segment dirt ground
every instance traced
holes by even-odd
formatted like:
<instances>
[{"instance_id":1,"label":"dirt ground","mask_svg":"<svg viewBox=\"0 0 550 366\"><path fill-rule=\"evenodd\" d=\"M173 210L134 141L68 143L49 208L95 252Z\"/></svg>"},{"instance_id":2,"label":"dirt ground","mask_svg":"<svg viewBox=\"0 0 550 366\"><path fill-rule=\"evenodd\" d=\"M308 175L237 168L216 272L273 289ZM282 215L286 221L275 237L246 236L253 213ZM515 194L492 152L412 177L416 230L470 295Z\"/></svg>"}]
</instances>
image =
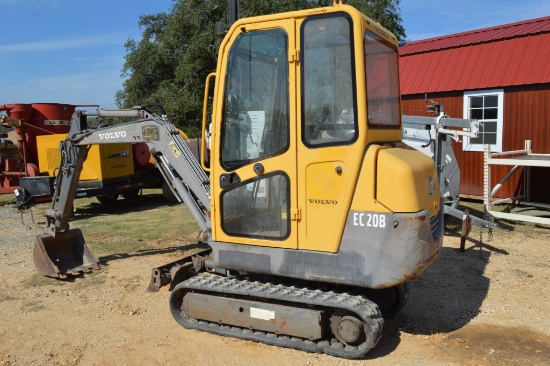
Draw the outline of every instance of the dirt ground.
<instances>
[{"instance_id":1,"label":"dirt ground","mask_svg":"<svg viewBox=\"0 0 550 366\"><path fill-rule=\"evenodd\" d=\"M65 282L43 278L35 272L32 262L32 249L35 235L43 232L42 210L21 213L5 204L0 210L0 365L174 365L189 364L212 365L529 365L550 365L550 297L549 293L550 261L550 228L523 224L504 223L494 233L494 240L481 250L468 242L466 252L458 253L460 239L456 233L449 232L439 258L419 279L412 281L409 302L397 317L387 320L381 341L365 360L348 360L224 337L182 328L171 317L168 306L168 291L164 288L158 293L146 293L151 268L178 259L180 251L140 252L101 256L102 270ZM470 236L479 240L479 229L475 229ZM488 240L486 230L482 240Z\"/></svg>"}]
</instances>

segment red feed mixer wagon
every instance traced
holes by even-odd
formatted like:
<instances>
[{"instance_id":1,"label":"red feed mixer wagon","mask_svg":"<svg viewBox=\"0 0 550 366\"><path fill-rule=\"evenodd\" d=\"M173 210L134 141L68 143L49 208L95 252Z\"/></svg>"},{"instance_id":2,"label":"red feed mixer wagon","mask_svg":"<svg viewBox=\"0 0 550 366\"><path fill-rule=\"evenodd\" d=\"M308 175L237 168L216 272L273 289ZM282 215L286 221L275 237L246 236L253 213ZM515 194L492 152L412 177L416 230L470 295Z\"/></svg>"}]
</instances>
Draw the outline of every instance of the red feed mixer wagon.
<instances>
[{"instance_id":1,"label":"red feed mixer wagon","mask_svg":"<svg viewBox=\"0 0 550 366\"><path fill-rule=\"evenodd\" d=\"M12 104L0 104L0 111L5 111L5 115L1 116L2 126L6 128L15 128L14 133L3 133L0 145L0 194L13 194L14 190L19 187L20 178L39 176L38 151L36 137L43 135L69 133L71 117L75 110L75 105L52 103L35 103L31 104L15 103Z\"/></svg>"}]
</instances>

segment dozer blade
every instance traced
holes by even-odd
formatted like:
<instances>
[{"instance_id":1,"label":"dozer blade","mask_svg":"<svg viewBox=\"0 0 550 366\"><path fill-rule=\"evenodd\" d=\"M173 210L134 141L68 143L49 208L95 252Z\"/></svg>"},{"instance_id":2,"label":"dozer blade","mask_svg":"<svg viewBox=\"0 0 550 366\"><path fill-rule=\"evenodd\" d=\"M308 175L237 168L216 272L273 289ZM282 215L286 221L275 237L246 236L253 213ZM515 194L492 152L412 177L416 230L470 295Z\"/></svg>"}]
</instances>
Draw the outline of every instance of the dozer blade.
<instances>
[{"instance_id":1,"label":"dozer blade","mask_svg":"<svg viewBox=\"0 0 550 366\"><path fill-rule=\"evenodd\" d=\"M78 275L82 272L89 272L93 269L99 269L98 264L99 260L89 249L85 242L83 235L79 229L73 229L65 232L59 233L55 236L48 234L37 236L33 252L33 260L36 270L43 275L56 278L64 278L68 275Z\"/></svg>"}]
</instances>

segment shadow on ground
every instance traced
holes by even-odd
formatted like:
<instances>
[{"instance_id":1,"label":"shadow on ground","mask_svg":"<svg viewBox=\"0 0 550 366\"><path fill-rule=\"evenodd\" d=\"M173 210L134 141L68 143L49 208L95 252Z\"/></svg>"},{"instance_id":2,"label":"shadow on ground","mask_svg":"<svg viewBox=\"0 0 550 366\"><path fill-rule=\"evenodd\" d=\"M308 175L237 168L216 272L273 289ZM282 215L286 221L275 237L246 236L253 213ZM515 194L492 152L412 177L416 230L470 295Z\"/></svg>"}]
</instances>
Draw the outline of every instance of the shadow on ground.
<instances>
[{"instance_id":1,"label":"shadow on ground","mask_svg":"<svg viewBox=\"0 0 550 366\"><path fill-rule=\"evenodd\" d=\"M410 294L407 304L401 312L393 318L385 320L385 325L382 338L375 349L368 355L369 359L379 358L392 353L398 346L401 340L401 334L405 333L415 335L431 335L439 333L449 333L462 328L478 315L482 304L488 293L490 281L484 274L487 265L493 253L508 255L507 251L493 246L487 243L488 235L488 230L484 229L480 237L480 227L473 227L467 239L464 252L460 252L459 248L443 247L438 259L429 267L425 270L420 278L410 282ZM445 236L460 237L462 221L450 216L445 216ZM468 205L470 213L479 217L483 217L483 211ZM499 228L513 230L514 226L499 222Z\"/></svg>"},{"instance_id":2,"label":"shadow on ground","mask_svg":"<svg viewBox=\"0 0 550 366\"><path fill-rule=\"evenodd\" d=\"M117 215L136 212L137 211L145 211L155 209L161 207L177 205L179 203L169 203L159 194L143 194L138 196L127 199L119 199L113 202L103 203L92 201L88 205L76 208L75 213L71 219L71 221L75 221L82 220L97 216L113 215Z\"/></svg>"},{"instance_id":3,"label":"shadow on ground","mask_svg":"<svg viewBox=\"0 0 550 366\"><path fill-rule=\"evenodd\" d=\"M190 244L181 246L164 248L158 249L152 249L140 250L134 253L118 253L102 256L99 259L101 266L108 266L110 262L134 257L150 256L175 253L177 252L182 253L195 253L201 250L209 249L206 244L198 243L196 244Z\"/></svg>"},{"instance_id":4,"label":"shadow on ground","mask_svg":"<svg viewBox=\"0 0 550 366\"><path fill-rule=\"evenodd\" d=\"M369 354L369 358L376 358L385 356L393 352L399 346L401 334L406 333L414 335L430 335L440 333L448 333L461 328L471 321L479 312L482 304L488 293L490 281L483 273L491 255L490 251L482 249L481 253L477 247L470 246L463 254L456 249L447 247L443 248L438 259L427 269L423 273L420 279L410 281L410 293L408 301L403 310L395 317L386 320L382 338L376 348Z\"/></svg>"}]
</instances>

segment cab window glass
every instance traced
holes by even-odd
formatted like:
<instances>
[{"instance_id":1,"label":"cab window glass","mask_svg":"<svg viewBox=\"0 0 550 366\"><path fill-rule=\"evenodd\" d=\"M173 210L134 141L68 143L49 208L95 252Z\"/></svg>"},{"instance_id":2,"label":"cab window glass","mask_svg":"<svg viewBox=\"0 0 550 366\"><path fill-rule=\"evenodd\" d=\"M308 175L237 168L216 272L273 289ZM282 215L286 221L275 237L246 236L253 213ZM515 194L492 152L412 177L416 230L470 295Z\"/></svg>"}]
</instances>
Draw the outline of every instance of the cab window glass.
<instances>
[{"instance_id":1,"label":"cab window glass","mask_svg":"<svg viewBox=\"0 0 550 366\"><path fill-rule=\"evenodd\" d=\"M222 194L222 227L225 233L229 235L262 239L283 240L290 234L290 215L288 211L290 204L290 179L284 172L276 172L271 174L247 181L226 190Z\"/></svg>"},{"instance_id":2,"label":"cab window glass","mask_svg":"<svg viewBox=\"0 0 550 366\"><path fill-rule=\"evenodd\" d=\"M400 124L400 101L398 59L397 49L395 46L369 31L365 31L365 36L364 40L367 93L367 103L368 123L370 127L377 127L386 128L388 127L399 128Z\"/></svg>"},{"instance_id":3,"label":"cab window glass","mask_svg":"<svg viewBox=\"0 0 550 366\"><path fill-rule=\"evenodd\" d=\"M283 29L270 29L272 30L251 31L240 34L231 48L229 54L225 90L224 117L222 127L221 164L227 170L232 170L258 160L281 154L289 148L289 125L287 34Z\"/></svg>"},{"instance_id":4,"label":"cab window glass","mask_svg":"<svg viewBox=\"0 0 550 366\"><path fill-rule=\"evenodd\" d=\"M354 60L352 29L351 19L346 14L334 14L325 16L311 17L303 22L301 32L302 117L303 140L306 146L313 147L347 144L355 140L357 136L357 123L355 103L355 80L353 60Z\"/></svg>"}]
</instances>

